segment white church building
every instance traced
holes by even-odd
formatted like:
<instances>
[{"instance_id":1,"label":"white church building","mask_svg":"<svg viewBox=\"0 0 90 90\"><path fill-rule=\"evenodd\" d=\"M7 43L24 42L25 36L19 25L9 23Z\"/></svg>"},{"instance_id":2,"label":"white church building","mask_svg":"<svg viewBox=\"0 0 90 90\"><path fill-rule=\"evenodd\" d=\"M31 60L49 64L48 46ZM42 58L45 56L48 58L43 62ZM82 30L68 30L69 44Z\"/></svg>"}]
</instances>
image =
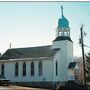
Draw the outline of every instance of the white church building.
<instances>
[{"instance_id":1,"label":"white church building","mask_svg":"<svg viewBox=\"0 0 90 90\"><path fill-rule=\"evenodd\" d=\"M36 47L18 48L12 48L7 50L0 58L0 73L1 75L5 75L7 79L8 79L14 84L23 85L41 87L47 87L51 88L52 86L57 84L61 82L64 82L70 80L75 80L75 76L74 72L76 64L77 63L73 61L73 42L70 37L70 31L69 22L65 17L63 14L63 8L61 8L61 10L62 14L60 19L58 21L58 25L56 29L56 37L53 41L52 45L42 46Z\"/></svg>"}]
</instances>

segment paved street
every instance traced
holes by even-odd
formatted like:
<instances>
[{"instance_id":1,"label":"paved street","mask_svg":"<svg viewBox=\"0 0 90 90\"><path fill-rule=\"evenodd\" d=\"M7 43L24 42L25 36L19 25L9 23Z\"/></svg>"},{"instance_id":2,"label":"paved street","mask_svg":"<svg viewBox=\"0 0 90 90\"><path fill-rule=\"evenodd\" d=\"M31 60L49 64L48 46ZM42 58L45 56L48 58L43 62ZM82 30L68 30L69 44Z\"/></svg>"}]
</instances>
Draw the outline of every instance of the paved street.
<instances>
[{"instance_id":1,"label":"paved street","mask_svg":"<svg viewBox=\"0 0 90 90\"><path fill-rule=\"evenodd\" d=\"M0 90L49 90L51 89L46 89L34 88L27 87L23 87L11 85L6 87L4 86L0 86Z\"/></svg>"}]
</instances>

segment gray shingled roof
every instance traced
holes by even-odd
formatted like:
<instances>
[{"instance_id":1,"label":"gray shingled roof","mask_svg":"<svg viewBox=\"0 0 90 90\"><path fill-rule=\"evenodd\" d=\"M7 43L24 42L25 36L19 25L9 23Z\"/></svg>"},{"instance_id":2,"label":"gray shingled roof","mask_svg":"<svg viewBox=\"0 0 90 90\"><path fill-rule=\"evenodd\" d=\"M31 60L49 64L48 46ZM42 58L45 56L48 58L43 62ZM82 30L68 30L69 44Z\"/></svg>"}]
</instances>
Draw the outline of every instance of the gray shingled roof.
<instances>
[{"instance_id":1,"label":"gray shingled roof","mask_svg":"<svg viewBox=\"0 0 90 90\"><path fill-rule=\"evenodd\" d=\"M44 46L34 47L22 48L18 48L8 49L0 58L0 60L12 59L23 58L32 58L45 57L52 57L56 52L56 50L51 49L51 45L47 45L49 46Z\"/></svg>"}]
</instances>

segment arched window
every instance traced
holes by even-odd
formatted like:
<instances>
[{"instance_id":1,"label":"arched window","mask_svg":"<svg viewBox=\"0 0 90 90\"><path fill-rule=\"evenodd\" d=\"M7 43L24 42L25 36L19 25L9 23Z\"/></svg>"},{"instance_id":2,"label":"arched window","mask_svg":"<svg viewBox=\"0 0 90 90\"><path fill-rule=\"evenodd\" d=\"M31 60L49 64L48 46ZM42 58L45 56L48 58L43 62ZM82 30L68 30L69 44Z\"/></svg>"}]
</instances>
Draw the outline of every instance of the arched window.
<instances>
[{"instance_id":1,"label":"arched window","mask_svg":"<svg viewBox=\"0 0 90 90\"><path fill-rule=\"evenodd\" d=\"M32 62L31 65L31 76L34 76L34 62Z\"/></svg>"},{"instance_id":2,"label":"arched window","mask_svg":"<svg viewBox=\"0 0 90 90\"><path fill-rule=\"evenodd\" d=\"M15 66L15 76L18 76L18 63L16 63Z\"/></svg>"},{"instance_id":3,"label":"arched window","mask_svg":"<svg viewBox=\"0 0 90 90\"><path fill-rule=\"evenodd\" d=\"M4 64L2 64L1 67L1 75L4 75Z\"/></svg>"},{"instance_id":4,"label":"arched window","mask_svg":"<svg viewBox=\"0 0 90 90\"><path fill-rule=\"evenodd\" d=\"M68 34L68 32L64 32L64 36L67 36Z\"/></svg>"},{"instance_id":5,"label":"arched window","mask_svg":"<svg viewBox=\"0 0 90 90\"><path fill-rule=\"evenodd\" d=\"M42 62L40 61L38 66L39 70L39 76L42 76Z\"/></svg>"},{"instance_id":6,"label":"arched window","mask_svg":"<svg viewBox=\"0 0 90 90\"><path fill-rule=\"evenodd\" d=\"M26 76L26 63L24 61L23 66L23 76Z\"/></svg>"},{"instance_id":7,"label":"arched window","mask_svg":"<svg viewBox=\"0 0 90 90\"><path fill-rule=\"evenodd\" d=\"M62 31L59 31L59 36L62 36Z\"/></svg>"},{"instance_id":8,"label":"arched window","mask_svg":"<svg viewBox=\"0 0 90 90\"><path fill-rule=\"evenodd\" d=\"M58 64L56 60L56 77L58 74Z\"/></svg>"}]
</instances>

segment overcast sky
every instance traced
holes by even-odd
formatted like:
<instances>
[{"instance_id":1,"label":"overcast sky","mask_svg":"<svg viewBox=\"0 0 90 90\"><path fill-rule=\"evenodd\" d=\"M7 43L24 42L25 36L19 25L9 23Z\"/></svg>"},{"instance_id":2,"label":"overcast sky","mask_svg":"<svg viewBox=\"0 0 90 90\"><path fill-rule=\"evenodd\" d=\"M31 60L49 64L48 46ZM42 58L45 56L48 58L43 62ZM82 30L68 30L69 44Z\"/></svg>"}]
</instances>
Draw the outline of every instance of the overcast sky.
<instances>
[{"instance_id":1,"label":"overcast sky","mask_svg":"<svg viewBox=\"0 0 90 90\"><path fill-rule=\"evenodd\" d=\"M80 33L80 28L83 23L84 25L84 29L87 33L87 37L84 38L84 41L86 45L90 46L90 9L90 2L0 2L0 52L3 53L9 48L9 44L12 43L12 48L32 47L37 46L48 45L52 44L52 42L55 38L55 29L57 28L58 20L61 16L61 5L63 5L64 11L64 16L68 19L69 23L70 30L71 34L71 39L73 40L74 50L74 56L80 56L81 54L81 49L78 43L78 41ZM85 48L85 53L87 53L89 49L90 48Z\"/></svg>"}]
</instances>

